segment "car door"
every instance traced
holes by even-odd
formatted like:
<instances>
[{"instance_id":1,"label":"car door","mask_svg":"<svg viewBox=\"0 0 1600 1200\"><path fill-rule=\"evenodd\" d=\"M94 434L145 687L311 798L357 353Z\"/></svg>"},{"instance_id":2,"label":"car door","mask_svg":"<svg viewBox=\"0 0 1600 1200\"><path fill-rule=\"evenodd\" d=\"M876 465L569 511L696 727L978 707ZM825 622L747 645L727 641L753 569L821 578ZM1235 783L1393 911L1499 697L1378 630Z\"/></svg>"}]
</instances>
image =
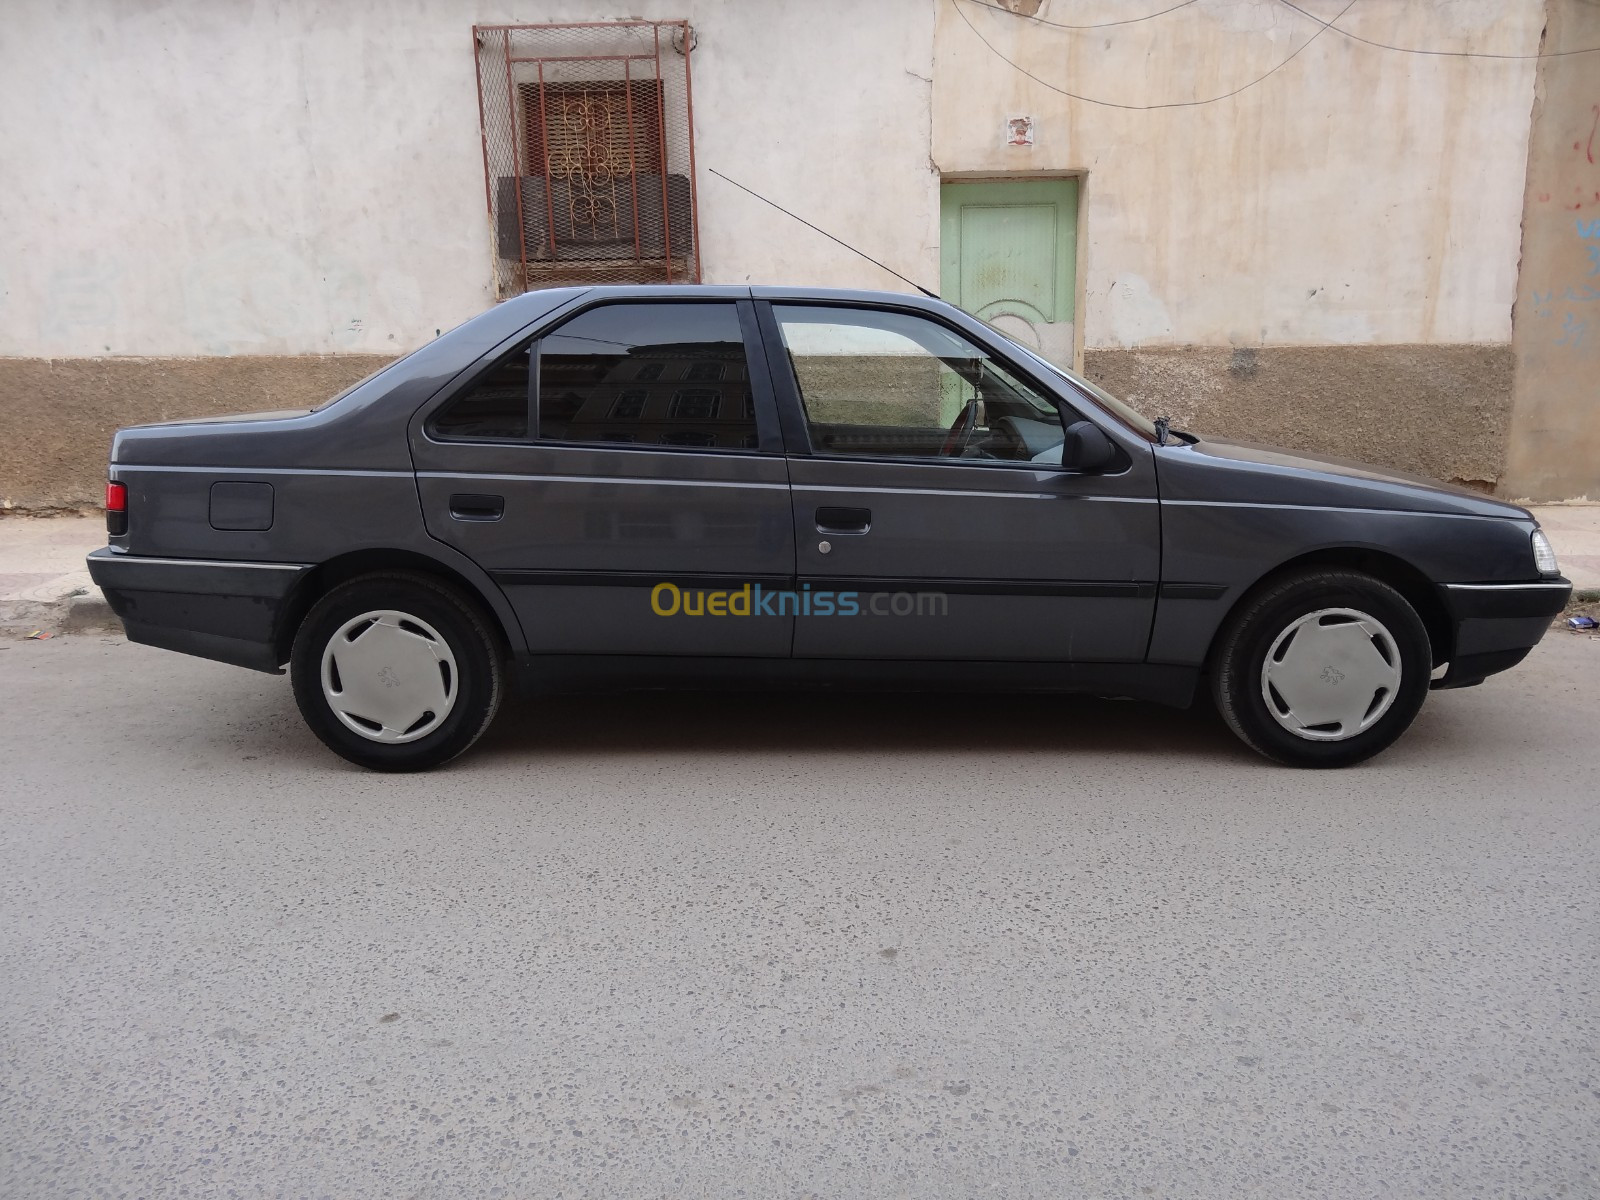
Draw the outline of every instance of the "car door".
<instances>
[{"instance_id":1,"label":"car door","mask_svg":"<svg viewBox=\"0 0 1600 1200\"><path fill-rule=\"evenodd\" d=\"M503 349L480 373L416 416L410 434L427 531L473 558L503 587L534 654L788 656L794 619L760 604L760 593L792 586L794 549L787 479L765 359L746 350L758 335L749 299L618 299L592 303L544 333Z\"/></svg>"},{"instance_id":2,"label":"car door","mask_svg":"<svg viewBox=\"0 0 1600 1200\"><path fill-rule=\"evenodd\" d=\"M1145 657L1159 575L1159 515L1149 442L1115 429L1116 464L1090 474L1061 467L1063 420L1078 421L1090 411L1080 396L1074 412L1065 386L1046 385L990 348L995 345L928 310L773 298L759 309L788 438L800 601L793 651L797 658L1141 662Z\"/></svg>"}]
</instances>

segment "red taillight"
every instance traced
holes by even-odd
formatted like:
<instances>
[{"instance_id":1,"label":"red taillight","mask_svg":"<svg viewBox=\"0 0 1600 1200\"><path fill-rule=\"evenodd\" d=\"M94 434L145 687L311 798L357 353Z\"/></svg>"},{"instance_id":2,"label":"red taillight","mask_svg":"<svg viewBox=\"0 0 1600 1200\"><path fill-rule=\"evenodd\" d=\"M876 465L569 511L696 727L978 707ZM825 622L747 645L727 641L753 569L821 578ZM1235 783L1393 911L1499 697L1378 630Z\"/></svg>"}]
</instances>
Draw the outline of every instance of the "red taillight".
<instances>
[{"instance_id":1,"label":"red taillight","mask_svg":"<svg viewBox=\"0 0 1600 1200\"><path fill-rule=\"evenodd\" d=\"M115 481L109 481L106 486L106 498L105 502L107 531L110 536L119 536L127 533L128 525L127 500L127 489L125 484Z\"/></svg>"}]
</instances>

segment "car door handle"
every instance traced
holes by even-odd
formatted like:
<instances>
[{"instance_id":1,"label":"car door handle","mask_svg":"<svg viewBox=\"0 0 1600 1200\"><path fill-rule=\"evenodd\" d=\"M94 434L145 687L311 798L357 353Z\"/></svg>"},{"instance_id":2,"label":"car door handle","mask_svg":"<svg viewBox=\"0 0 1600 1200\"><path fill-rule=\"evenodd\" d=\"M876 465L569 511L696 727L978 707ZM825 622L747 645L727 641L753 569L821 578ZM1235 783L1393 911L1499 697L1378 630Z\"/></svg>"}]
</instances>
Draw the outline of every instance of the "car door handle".
<instances>
[{"instance_id":1,"label":"car door handle","mask_svg":"<svg viewBox=\"0 0 1600 1200\"><path fill-rule=\"evenodd\" d=\"M449 511L452 518L459 521L480 522L492 522L500 520L504 513L505 502L503 496L478 494L452 494L449 499Z\"/></svg>"},{"instance_id":2,"label":"car door handle","mask_svg":"<svg viewBox=\"0 0 1600 1200\"><path fill-rule=\"evenodd\" d=\"M829 507L821 507L816 510L815 518L817 531L821 533L840 534L864 534L871 529L871 511L863 508Z\"/></svg>"}]
</instances>

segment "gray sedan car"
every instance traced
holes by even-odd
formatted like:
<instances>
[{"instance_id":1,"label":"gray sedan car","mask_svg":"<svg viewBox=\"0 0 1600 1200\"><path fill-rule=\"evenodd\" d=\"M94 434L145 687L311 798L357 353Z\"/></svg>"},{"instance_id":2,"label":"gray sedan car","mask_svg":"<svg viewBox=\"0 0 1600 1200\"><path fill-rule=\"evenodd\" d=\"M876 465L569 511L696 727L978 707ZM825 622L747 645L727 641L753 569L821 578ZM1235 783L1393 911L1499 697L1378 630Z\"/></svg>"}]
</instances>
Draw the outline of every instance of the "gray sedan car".
<instances>
[{"instance_id":1,"label":"gray sedan car","mask_svg":"<svg viewBox=\"0 0 1600 1200\"><path fill-rule=\"evenodd\" d=\"M1406 730L1430 689L1469 686L1522 660L1570 595L1545 537L1526 510L1422 478L1171 432L948 304L903 295L755 287L573 287L525 294L478 316L316 409L144 426L115 434L108 484L109 546L90 555L90 570L133 640L277 674L286 663L307 724L340 756L378 770L430 768L465 751L487 728L507 687L792 685L1086 692L1188 706L1203 686L1245 743L1282 764L1337 767L1371 757Z\"/></svg>"}]
</instances>

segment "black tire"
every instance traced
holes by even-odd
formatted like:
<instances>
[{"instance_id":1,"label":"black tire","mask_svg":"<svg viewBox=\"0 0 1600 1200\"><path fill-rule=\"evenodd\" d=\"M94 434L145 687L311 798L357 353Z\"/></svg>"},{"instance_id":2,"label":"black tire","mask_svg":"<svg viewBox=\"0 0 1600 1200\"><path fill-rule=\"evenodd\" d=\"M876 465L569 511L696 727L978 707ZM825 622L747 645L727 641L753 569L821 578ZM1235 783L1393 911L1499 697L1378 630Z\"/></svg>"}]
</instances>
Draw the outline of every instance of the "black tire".
<instances>
[{"instance_id":1,"label":"black tire","mask_svg":"<svg viewBox=\"0 0 1600 1200\"><path fill-rule=\"evenodd\" d=\"M451 586L423 575L397 571L367 574L340 585L321 598L306 615L295 636L290 663L294 695L306 723L324 744L349 761L374 770L392 772L422 771L448 762L472 746L491 724L502 695L503 667L499 642L481 609ZM324 692L322 676L324 650L348 621L374 610L395 610L415 617L438 633L454 659L454 703L437 727L412 741L389 743L375 741L353 730L336 714Z\"/></svg>"},{"instance_id":2,"label":"black tire","mask_svg":"<svg viewBox=\"0 0 1600 1200\"><path fill-rule=\"evenodd\" d=\"M1432 666L1431 645L1424 623L1402 594L1376 578L1354 571L1328 568L1299 571L1270 581L1245 599L1222 630L1211 664L1211 685L1217 708L1234 733L1252 749L1279 763L1299 767L1342 767L1368 759L1393 743L1411 724L1427 694ZM1400 679L1388 708L1370 726L1339 741L1316 741L1292 732L1273 716L1262 670L1277 638L1299 619L1325 609L1352 609L1370 615L1385 627L1399 656Z\"/></svg>"}]
</instances>

